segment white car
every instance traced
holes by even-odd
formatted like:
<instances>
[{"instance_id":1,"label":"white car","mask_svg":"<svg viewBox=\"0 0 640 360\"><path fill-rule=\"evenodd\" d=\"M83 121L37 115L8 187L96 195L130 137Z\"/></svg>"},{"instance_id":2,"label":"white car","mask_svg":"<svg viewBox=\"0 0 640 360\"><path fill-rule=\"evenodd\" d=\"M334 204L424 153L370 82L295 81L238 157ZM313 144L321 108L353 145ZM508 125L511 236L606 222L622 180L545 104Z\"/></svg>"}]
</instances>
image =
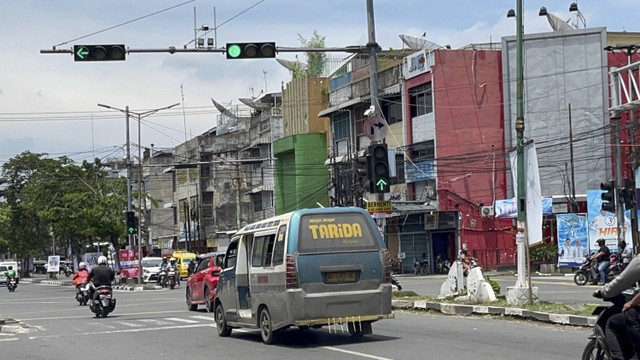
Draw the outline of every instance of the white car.
<instances>
[{"instance_id":1,"label":"white car","mask_svg":"<svg viewBox=\"0 0 640 360\"><path fill-rule=\"evenodd\" d=\"M0 283L6 284L6 276L5 274L8 269L9 266L12 266L12 269L15 271L16 275L16 282L19 283L19 270L18 263L15 261L11 260L7 260L5 261L0 261L0 273Z\"/></svg>"},{"instance_id":2,"label":"white car","mask_svg":"<svg viewBox=\"0 0 640 360\"><path fill-rule=\"evenodd\" d=\"M162 257L145 257L142 259L143 277L143 282L147 283L148 282L153 282L157 281L158 272L160 271L160 266L162 262Z\"/></svg>"}]
</instances>

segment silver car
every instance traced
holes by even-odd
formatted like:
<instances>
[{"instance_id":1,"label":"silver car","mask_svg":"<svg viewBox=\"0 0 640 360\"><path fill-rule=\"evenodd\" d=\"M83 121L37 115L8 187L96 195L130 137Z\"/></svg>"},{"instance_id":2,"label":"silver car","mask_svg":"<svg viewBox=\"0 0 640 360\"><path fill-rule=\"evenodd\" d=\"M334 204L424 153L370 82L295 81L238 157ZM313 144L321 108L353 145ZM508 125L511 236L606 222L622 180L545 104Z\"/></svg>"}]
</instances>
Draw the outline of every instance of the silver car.
<instances>
[{"instance_id":1,"label":"silver car","mask_svg":"<svg viewBox=\"0 0 640 360\"><path fill-rule=\"evenodd\" d=\"M160 266L162 262L162 257L145 257L142 259L143 277L143 282L147 283L148 282L153 282L157 281L158 272L160 271Z\"/></svg>"}]
</instances>

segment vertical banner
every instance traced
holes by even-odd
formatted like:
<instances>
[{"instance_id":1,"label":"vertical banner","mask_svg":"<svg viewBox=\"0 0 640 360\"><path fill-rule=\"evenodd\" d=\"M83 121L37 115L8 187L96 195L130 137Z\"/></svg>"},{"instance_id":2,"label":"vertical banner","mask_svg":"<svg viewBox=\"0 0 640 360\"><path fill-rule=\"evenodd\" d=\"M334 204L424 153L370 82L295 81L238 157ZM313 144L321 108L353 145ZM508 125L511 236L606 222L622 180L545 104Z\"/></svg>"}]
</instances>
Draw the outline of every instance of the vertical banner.
<instances>
[{"instance_id":1,"label":"vertical banner","mask_svg":"<svg viewBox=\"0 0 640 360\"><path fill-rule=\"evenodd\" d=\"M617 218L615 213L608 212L601 209L602 203L601 194L604 192L601 190L587 190L588 219L589 235L589 252L598 251L597 240L601 238L605 239L606 245L612 252L618 252ZM625 210L624 217L624 226L625 242L632 245L631 229L629 217L630 212Z\"/></svg>"},{"instance_id":2,"label":"vertical banner","mask_svg":"<svg viewBox=\"0 0 640 360\"><path fill-rule=\"evenodd\" d=\"M557 224L558 254L558 266L575 267L579 267L584 259L589 253L588 251L587 216L583 214L556 214Z\"/></svg>"},{"instance_id":3,"label":"vertical banner","mask_svg":"<svg viewBox=\"0 0 640 360\"><path fill-rule=\"evenodd\" d=\"M124 249L120 249L119 255L121 274L122 278L138 278L138 249L132 249L128 250Z\"/></svg>"},{"instance_id":4,"label":"vertical banner","mask_svg":"<svg viewBox=\"0 0 640 360\"><path fill-rule=\"evenodd\" d=\"M48 256L48 263L47 272L52 273L59 273L60 256L55 255L57 256Z\"/></svg>"},{"instance_id":5,"label":"vertical banner","mask_svg":"<svg viewBox=\"0 0 640 360\"><path fill-rule=\"evenodd\" d=\"M526 231L529 245L533 245L542 241L542 206L540 182L536 150L533 141L524 146L524 154L525 170L526 194L526 219L527 227ZM517 195L517 152L513 151L509 153L511 166L514 192Z\"/></svg>"},{"instance_id":6,"label":"vertical banner","mask_svg":"<svg viewBox=\"0 0 640 360\"><path fill-rule=\"evenodd\" d=\"M102 255L102 253L100 252L88 252L83 255L83 260L86 264L88 272L89 271L91 271L97 264L98 257Z\"/></svg>"}]
</instances>

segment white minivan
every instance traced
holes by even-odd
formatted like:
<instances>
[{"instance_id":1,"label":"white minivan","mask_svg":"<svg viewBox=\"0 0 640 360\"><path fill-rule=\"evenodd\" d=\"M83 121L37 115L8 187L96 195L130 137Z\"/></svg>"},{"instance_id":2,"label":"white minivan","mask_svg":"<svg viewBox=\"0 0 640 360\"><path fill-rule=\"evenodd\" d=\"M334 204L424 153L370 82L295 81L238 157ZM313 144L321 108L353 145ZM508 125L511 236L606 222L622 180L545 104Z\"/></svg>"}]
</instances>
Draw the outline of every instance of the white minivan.
<instances>
[{"instance_id":1,"label":"white minivan","mask_svg":"<svg viewBox=\"0 0 640 360\"><path fill-rule=\"evenodd\" d=\"M369 214L363 208L350 207L346 208L321 208L298 210L245 226L234 235L228 247L216 290L214 308L217 330L220 336L229 336L233 328L248 328L259 329L264 343L271 344L282 330L292 326L305 329L327 326L334 331L347 330L352 336L357 337L372 333L372 322L393 317L391 304L390 259L379 229Z\"/></svg>"},{"instance_id":2,"label":"white minivan","mask_svg":"<svg viewBox=\"0 0 640 360\"><path fill-rule=\"evenodd\" d=\"M16 283L19 283L19 269L18 264L16 261L10 260L3 260L5 261L0 261L0 266L2 266L7 269L3 269L7 271L10 265L15 272L16 274ZM6 278L5 271L0 272L0 283L6 283Z\"/></svg>"}]
</instances>

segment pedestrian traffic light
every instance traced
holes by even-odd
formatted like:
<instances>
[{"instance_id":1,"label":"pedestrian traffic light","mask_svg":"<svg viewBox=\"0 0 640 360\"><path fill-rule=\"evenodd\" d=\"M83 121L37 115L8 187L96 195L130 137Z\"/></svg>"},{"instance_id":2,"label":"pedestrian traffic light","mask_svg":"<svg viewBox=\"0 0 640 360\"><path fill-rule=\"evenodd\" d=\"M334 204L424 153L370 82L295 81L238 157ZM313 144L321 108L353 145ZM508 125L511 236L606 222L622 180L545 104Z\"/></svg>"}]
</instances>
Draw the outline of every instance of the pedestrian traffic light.
<instances>
[{"instance_id":1,"label":"pedestrian traffic light","mask_svg":"<svg viewBox=\"0 0 640 360\"><path fill-rule=\"evenodd\" d=\"M615 212L615 205L614 186L613 182L609 181L600 184L601 190L606 191L601 194L602 203L601 210L611 212Z\"/></svg>"},{"instance_id":2,"label":"pedestrian traffic light","mask_svg":"<svg viewBox=\"0 0 640 360\"><path fill-rule=\"evenodd\" d=\"M264 42L260 43L226 43L226 53L227 59L244 59L267 58L275 58L276 54L276 46L275 42Z\"/></svg>"},{"instance_id":3,"label":"pedestrian traffic light","mask_svg":"<svg viewBox=\"0 0 640 360\"><path fill-rule=\"evenodd\" d=\"M124 44L116 44L112 45L74 45L74 61L84 62L97 61L124 61L126 57L126 53Z\"/></svg>"},{"instance_id":4,"label":"pedestrian traffic light","mask_svg":"<svg viewBox=\"0 0 640 360\"><path fill-rule=\"evenodd\" d=\"M371 144L368 149L368 176L370 183L370 192L375 193L388 193L390 190L390 173L387 146L386 144Z\"/></svg>"},{"instance_id":5,"label":"pedestrian traffic light","mask_svg":"<svg viewBox=\"0 0 640 360\"><path fill-rule=\"evenodd\" d=\"M132 234L136 233L137 227L137 218L135 217L135 213L132 211L127 211L126 214L126 228L127 234Z\"/></svg>"}]
</instances>

